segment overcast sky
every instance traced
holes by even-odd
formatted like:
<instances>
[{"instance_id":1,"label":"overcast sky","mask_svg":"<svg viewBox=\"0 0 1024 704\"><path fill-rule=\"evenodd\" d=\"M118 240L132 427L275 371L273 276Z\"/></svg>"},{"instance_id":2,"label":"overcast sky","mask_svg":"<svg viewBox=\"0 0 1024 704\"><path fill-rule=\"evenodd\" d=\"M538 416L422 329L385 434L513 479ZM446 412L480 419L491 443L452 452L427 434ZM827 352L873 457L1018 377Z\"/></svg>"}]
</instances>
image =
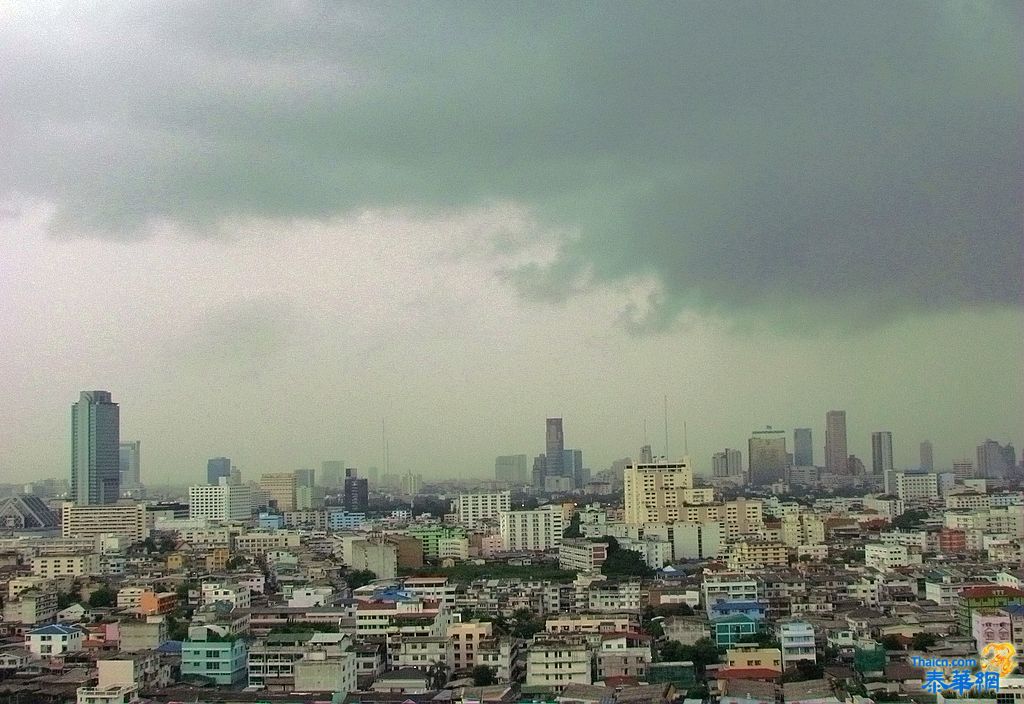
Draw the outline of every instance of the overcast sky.
<instances>
[{"instance_id":1,"label":"overcast sky","mask_svg":"<svg viewBox=\"0 0 1024 704\"><path fill-rule=\"evenodd\" d=\"M663 396L668 395L669 454L682 455L684 420L696 468L707 472L713 450L745 446L753 428L812 426L821 464L825 411L848 411L851 450L870 464L870 431L893 430L897 465L917 465L919 441L932 438L939 466L968 455L987 437L1020 442L1024 405L1021 288L1020 16L1014 2L364 3L313 2L109 3L100 7L40 1L0 5L0 395L0 480L68 474L71 405L82 389L109 389L121 406L121 438L142 440L144 481L199 479L208 456L230 455L249 477L341 459L360 467L381 464L381 420L387 418L393 468L435 477L491 474L495 454L543 452L544 417L564 416L567 446L579 447L594 470L638 451L646 426L657 453L664 450Z\"/></svg>"}]
</instances>

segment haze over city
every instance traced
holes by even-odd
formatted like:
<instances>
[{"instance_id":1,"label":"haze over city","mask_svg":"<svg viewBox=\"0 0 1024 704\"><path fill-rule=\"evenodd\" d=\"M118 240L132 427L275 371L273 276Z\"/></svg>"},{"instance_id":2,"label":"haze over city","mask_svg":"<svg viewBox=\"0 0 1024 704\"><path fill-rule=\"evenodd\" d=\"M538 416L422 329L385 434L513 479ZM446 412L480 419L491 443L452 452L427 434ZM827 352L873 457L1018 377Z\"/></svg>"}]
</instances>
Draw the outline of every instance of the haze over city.
<instances>
[{"instance_id":1,"label":"haze over city","mask_svg":"<svg viewBox=\"0 0 1024 704\"><path fill-rule=\"evenodd\" d=\"M70 408L84 389L108 389L121 407L121 438L142 440L145 478L200 479L211 456L228 455L250 476L342 458L356 468L382 464L382 419L387 424L392 467L431 478L492 476L495 455L541 453L545 417L564 417L567 447L581 448L594 472L635 453L645 438L662 454L666 397L670 457L683 455L683 422L695 470L708 475L711 453L744 445L754 429L812 427L820 463L826 410L847 410L850 452L868 459L872 431L892 430L896 467L917 466L919 441L933 440L936 466L947 468L989 437L1020 446L1024 401L1019 345L1022 338L1018 22L1015 3L814 3L767 5L528 4L467 6L291 3L183 8L175 3L89 8L18 2L0 9L0 57L6 73L0 104L0 320L5 422L0 425L0 476L9 481L68 476Z\"/></svg>"}]
</instances>

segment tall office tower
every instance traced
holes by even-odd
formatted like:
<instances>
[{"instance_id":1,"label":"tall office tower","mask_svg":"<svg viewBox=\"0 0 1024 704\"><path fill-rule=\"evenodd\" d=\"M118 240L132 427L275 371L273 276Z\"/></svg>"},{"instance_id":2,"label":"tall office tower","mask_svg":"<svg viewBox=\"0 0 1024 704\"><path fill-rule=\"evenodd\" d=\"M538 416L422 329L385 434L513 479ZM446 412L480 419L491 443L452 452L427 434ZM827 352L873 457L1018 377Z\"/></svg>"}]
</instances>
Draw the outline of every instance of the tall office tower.
<instances>
[{"instance_id":1,"label":"tall office tower","mask_svg":"<svg viewBox=\"0 0 1024 704\"><path fill-rule=\"evenodd\" d=\"M825 446L825 469L831 474L848 474L848 456L846 418L846 411L829 411L826 415Z\"/></svg>"},{"instance_id":2,"label":"tall office tower","mask_svg":"<svg viewBox=\"0 0 1024 704\"><path fill-rule=\"evenodd\" d=\"M646 444L641 447L640 456L640 463L653 463L653 454L651 445Z\"/></svg>"},{"instance_id":3,"label":"tall office tower","mask_svg":"<svg viewBox=\"0 0 1024 704\"><path fill-rule=\"evenodd\" d=\"M238 486L242 485L242 479L241 470L236 466L232 465L230 471L228 480L228 484L232 486Z\"/></svg>"},{"instance_id":4,"label":"tall office tower","mask_svg":"<svg viewBox=\"0 0 1024 704\"><path fill-rule=\"evenodd\" d=\"M138 490L141 486L140 460L141 456L140 441L119 442L119 473L120 491L124 492Z\"/></svg>"},{"instance_id":5,"label":"tall office tower","mask_svg":"<svg viewBox=\"0 0 1024 704\"><path fill-rule=\"evenodd\" d=\"M368 510L368 479L358 477L358 471L354 468L347 468L345 472L343 502L346 511L351 512L366 513Z\"/></svg>"},{"instance_id":6,"label":"tall office tower","mask_svg":"<svg viewBox=\"0 0 1024 704\"><path fill-rule=\"evenodd\" d=\"M921 441L919 448L920 456L920 468L925 471L930 472L934 470L933 446L930 440Z\"/></svg>"},{"instance_id":7,"label":"tall office tower","mask_svg":"<svg viewBox=\"0 0 1024 704\"><path fill-rule=\"evenodd\" d=\"M748 480L751 485L768 485L785 480L789 460L786 444L786 432L769 427L764 430L752 432L752 436L748 441Z\"/></svg>"},{"instance_id":8,"label":"tall office tower","mask_svg":"<svg viewBox=\"0 0 1024 704\"><path fill-rule=\"evenodd\" d=\"M1002 445L996 441L988 439L982 444L977 447L977 464L978 476L983 478L1000 479L1005 478L1010 471L1016 466L1016 453L1012 444Z\"/></svg>"},{"instance_id":9,"label":"tall office tower","mask_svg":"<svg viewBox=\"0 0 1024 704\"><path fill-rule=\"evenodd\" d=\"M566 476L564 465L564 444L563 423L561 418L547 418L546 423L546 453L545 476L553 476L562 477Z\"/></svg>"},{"instance_id":10,"label":"tall office tower","mask_svg":"<svg viewBox=\"0 0 1024 704\"><path fill-rule=\"evenodd\" d=\"M400 488L403 494L407 496L414 497L421 493L422 485L422 476L419 474L415 474L410 470L401 476L400 481Z\"/></svg>"},{"instance_id":11,"label":"tall office tower","mask_svg":"<svg viewBox=\"0 0 1024 704\"><path fill-rule=\"evenodd\" d=\"M315 481L315 469L299 469L294 472L296 479L296 487L304 487L312 489L316 486Z\"/></svg>"},{"instance_id":12,"label":"tall office tower","mask_svg":"<svg viewBox=\"0 0 1024 704\"><path fill-rule=\"evenodd\" d=\"M515 485L523 485L527 483L527 469L528 459L526 454L519 455L497 456L495 462L495 477L496 481L503 482Z\"/></svg>"},{"instance_id":13,"label":"tall office tower","mask_svg":"<svg viewBox=\"0 0 1024 704\"><path fill-rule=\"evenodd\" d=\"M813 450L812 430L809 428L795 428L794 433L793 464L796 466L814 466Z\"/></svg>"},{"instance_id":14,"label":"tall office tower","mask_svg":"<svg viewBox=\"0 0 1024 704\"><path fill-rule=\"evenodd\" d=\"M119 406L111 400L111 395L107 390L81 391L79 402L72 405L72 450L70 483L71 497L78 505L87 505L115 503L120 497L120 469Z\"/></svg>"},{"instance_id":15,"label":"tall office tower","mask_svg":"<svg viewBox=\"0 0 1024 704\"><path fill-rule=\"evenodd\" d=\"M224 457L216 457L208 460L207 465L207 484L213 486L220 485L220 478L230 478L231 470L231 462L230 458Z\"/></svg>"},{"instance_id":16,"label":"tall office tower","mask_svg":"<svg viewBox=\"0 0 1024 704\"><path fill-rule=\"evenodd\" d=\"M581 488L589 479L589 477L584 478L584 470L582 458L582 451L574 449L567 449L563 451L563 469L564 475L572 480L572 483L575 488Z\"/></svg>"},{"instance_id":17,"label":"tall office tower","mask_svg":"<svg viewBox=\"0 0 1024 704\"><path fill-rule=\"evenodd\" d=\"M321 468L321 481L325 487L335 488L339 488L343 486L345 475L344 461L323 461Z\"/></svg>"},{"instance_id":18,"label":"tall office tower","mask_svg":"<svg viewBox=\"0 0 1024 704\"><path fill-rule=\"evenodd\" d=\"M543 490L545 482L547 464L545 454L535 456L532 468L531 479L532 486L536 489Z\"/></svg>"},{"instance_id":19,"label":"tall office tower","mask_svg":"<svg viewBox=\"0 0 1024 704\"><path fill-rule=\"evenodd\" d=\"M884 476L886 472L893 471L893 454L892 433L889 431L878 431L872 433L872 474Z\"/></svg>"},{"instance_id":20,"label":"tall office tower","mask_svg":"<svg viewBox=\"0 0 1024 704\"><path fill-rule=\"evenodd\" d=\"M724 450L713 454L712 461L712 473L715 478L742 478L744 474L741 451L727 448Z\"/></svg>"},{"instance_id":21,"label":"tall office tower","mask_svg":"<svg viewBox=\"0 0 1024 704\"><path fill-rule=\"evenodd\" d=\"M686 506L702 504L713 499L713 489L693 489L693 474L687 458L677 462L637 463L626 468L624 474L624 506L625 522L629 524L667 523L686 519Z\"/></svg>"},{"instance_id":22,"label":"tall office tower","mask_svg":"<svg viewBox=\"0 0 1024 704\"><path fill-rule=\"evenodd\" d=\"M368 466L365 471L364 474L370 486L379 486L380 471L377 466Z\"/></svg>"},{"instance_id":23,"label":"tall office tower","mask_svg":"<svg viewBox=\"0 0 1024 704\"><path fill-rule=\"evenodd\" d=\"M260 489L268 496L269 501L275 503L279 512L296 511L296 476L294 472L284 473L264 473L259 482Z\"/></svg>"},{"instance_id":24,"label":"tall office tower","mask_svg":"<svg viewBox=\"0 0 1024 704\"><path fill-rule=\"evenodd\" d=\"M953 473L956 480L961 481L965 479L971 479L976 477L975 472L974 464L971 460L964 458L966 459L958 460L953 462Z\"/></svg>"}]
</instances>

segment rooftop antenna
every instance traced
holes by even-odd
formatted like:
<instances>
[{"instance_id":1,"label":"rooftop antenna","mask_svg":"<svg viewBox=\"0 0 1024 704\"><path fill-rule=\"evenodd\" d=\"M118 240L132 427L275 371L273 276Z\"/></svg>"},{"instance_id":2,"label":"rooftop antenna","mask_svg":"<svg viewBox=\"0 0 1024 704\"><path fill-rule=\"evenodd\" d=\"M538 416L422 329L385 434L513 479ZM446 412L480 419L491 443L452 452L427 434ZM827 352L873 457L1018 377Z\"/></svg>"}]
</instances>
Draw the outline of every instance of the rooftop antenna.
<instances>
[{"instance_id":1,"label":"rooftop antenna","mask_svg":"<svg viewBox=\"0 0 1024 704\"><path fill-rule=\"evenodd\" d=\"M668 428L667 403L667 394L663 396L664 419L665 455L665 460L667 461L669 457Z\"/></svg>"}]
</instances>

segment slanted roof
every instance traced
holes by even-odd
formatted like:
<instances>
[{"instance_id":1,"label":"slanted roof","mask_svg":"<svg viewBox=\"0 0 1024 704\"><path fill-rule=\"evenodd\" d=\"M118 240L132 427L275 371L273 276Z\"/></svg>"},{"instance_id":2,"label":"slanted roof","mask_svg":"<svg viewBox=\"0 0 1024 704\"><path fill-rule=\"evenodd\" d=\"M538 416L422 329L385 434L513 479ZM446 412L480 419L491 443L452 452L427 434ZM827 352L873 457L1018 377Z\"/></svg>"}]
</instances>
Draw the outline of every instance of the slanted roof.
<instances>
[{"instance_id":1,"label":"slanted roof","mask_svg":"<svg viewBox=\"0 0 1024 704\"><path fill-rule=\"evenodd\" d=\"M32 630L27 633L30 635L62 635L83 634L82 629L75 625L68 625L56 623L40 627Z\"/></svg>"}]
</instances>

